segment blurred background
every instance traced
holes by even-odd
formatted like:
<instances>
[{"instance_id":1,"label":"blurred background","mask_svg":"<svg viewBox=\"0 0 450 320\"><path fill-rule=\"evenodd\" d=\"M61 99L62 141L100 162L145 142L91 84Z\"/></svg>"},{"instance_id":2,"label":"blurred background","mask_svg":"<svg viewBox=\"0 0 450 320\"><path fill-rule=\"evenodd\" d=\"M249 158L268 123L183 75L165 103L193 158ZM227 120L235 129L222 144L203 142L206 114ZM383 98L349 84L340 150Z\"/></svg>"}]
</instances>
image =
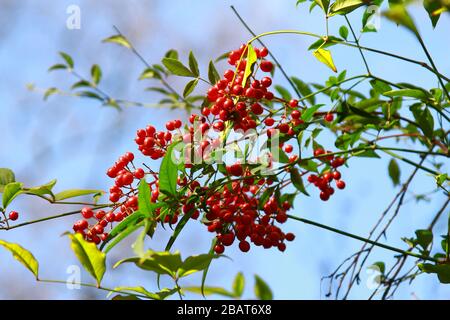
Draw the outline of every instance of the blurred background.
<instances>
[{"instance_id":1,"label":"blurred background","mask_svg":"<svg viewBox=\"0 0 450 320\"><path fill-rule=\"evenodd\" d=\"M66 88L76 80L63 71L48 73L47 68L60 60L58 50L72 54L78 73L88 76L91 64L99 63L103 71L102 89L114 97L150 103L157 102L160 96L143 90L152 83L137 80L144 67L139 60L126 49L112 44L102 44L101 40L116 33L112 25L117 26L134 44L148 62L157 63L169 48L176 48L184 62L191 48L200 62L202 74L206 74L208 61L248 40L250 36L229 7L233 4L256 33L280 29L297 29L323 34L325 27L322 14L317 9L310 15L306 4L296 8L294 0L274 1L204 1L116 0L100 1L0 0L0 78L0 167L11 168L16 174L16 179L28 186L39 185L57 177L56 191L72 188L108 189L111 182L104 172L124 151L137 151L133 140L136 130L150 123L161 128L168 119L186 118L186 113L180 110L130 107L120 112L112 108L102 107L95 101L65 96L53 96L45 103L39 90L55 86ZM290 220L283 229L296 233L297 237L284 253L255 247L246 255L235 249L226 251L232 259L213 262L206 284L230 288L235 273L242 271L248 281L244 297L253 298L253 274L259 274L271 287L276 299L325 299L326 282L321 284L321 277L328 275L347 257L359 249L362 243ZM387 175L388 158L351 160L349 168L341 170L348 187L325 203L319 200L315 189L311 198L299 196L292 213L365 236L397 191ZM40 263L41 277L64 280L68 277L67 268L76 263L67 238L59 236L70 228L78 217L73 216L0 233L0 239L19 243L34 253ZM87 288L68 290L65 285L36 283L32 275L13 259L8 251L0 250L0 299L55 299L106 298L106 293ZM290 74L309 82L323 82L333 73L315 60L307 49L314 40L304 37L284 35L265 39L266 44ZM414 194L410 194L405 205L384 241L396 246L407 248L400 238L413 236L416 229L425 228L445 199L442 195L432 196L429 202L415 202ZM362 45L386 50L421 60L427 60L411 34L382 19L379 33L365 34L360 41ZM435 76L418 67L368 53L367 57L373 72L392 81L415 83L430 88L437 86ZM450 20L444 15L434 31L422 7L415 7L412 12L441 72L449 74L450 69L448 33ZM395 296L400 299L450 299L450 286L440 285L435 275L421 275L411 286L403 285ZM155 276L124 265L117 269L108 271L103 282L106 287L143 285L149 290L156 290ZM208 252L211 236L199 223L190 223L174 245L184 256ZM52 206L40 200L21 197L10 208L21 212L20 222L26 221L78 208ZM364 67L356 49L336 47L332 49L335 62L340 71L346 69L348 76L364 73ZM366 299L371 293L370 274L363 269L360 285L353 290L350 299ZM132 255L130 245L136 236L132 236L109 254L107 262L110 268L118 259ZM411 189L417 194L429 192L435 188L434 178L420 172ZM69 5L78 5L81 11L81 28L72 30L66 27ZM146 245L155 250L162 250L171 233L158 229L157 236ZM377 249L367 262L385 261L388 265L394 261L392 253ZM330 30L336 32L345 19L338 17L331 20ZM187 278L181 285L200 285L200 275ZM436 234L446 233L445 218L436 227ZM412 171L412 167L401 165L403 180ZM352 21L358 31L361 25L358 12ZM321 143L331 148L334 140L318 139ZM174 86L182 88L186 81L174 79ZM81 281L91 282L89 275L83 272ZM26 90L29 83L33 83L38 92ZM278 72L275 78L281 84L286 83ZM226 66L222 64L217 66L222 72ZM172 285L163 279L162 286Z\"/></svg>"}]
</instances>

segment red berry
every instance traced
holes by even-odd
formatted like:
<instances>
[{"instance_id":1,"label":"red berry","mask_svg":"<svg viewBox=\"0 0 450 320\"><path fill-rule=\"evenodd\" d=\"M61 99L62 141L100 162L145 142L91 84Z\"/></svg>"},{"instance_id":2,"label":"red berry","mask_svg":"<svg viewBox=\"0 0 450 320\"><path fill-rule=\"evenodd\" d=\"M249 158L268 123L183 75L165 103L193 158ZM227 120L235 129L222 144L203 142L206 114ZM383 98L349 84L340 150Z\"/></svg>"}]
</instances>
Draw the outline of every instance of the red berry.
<instances>
[{"instance_id":1,"label":"red berry","mask_svg":"<svg viewBox=\"0 0 450 320\"><path fill-rule=\"evenodd\" d=\"M328 113L324 116L324 120L328 122L332 122L334 119L334 118L333 114L329 113Z\"/></svg>"},{"instance_id":2,"label":"red berry","mask_svg":"<svg viewBox=\"0 0 450 320\"><path fill-rule=\"evenodd\" d=\"M93 217L94 213L92 209L88 207L86 207L81 210L81 212L82 216L86 219L89 219Z\"/></svg>"},{"instance_id":3,"label":"red berry","mask_svg":"<svg viewBox=\"0 0 450 320\"><path fill-rule=\"evenodd\" d=\"M266 77L262 78L260 83L261 83L262 86L266 88L270 87L272 83L272 79L269 77Z\"/></svg>"},{"instance_id":4,"label":"red berry","mask_svg":"<svg viewBox=\"0 0 450 320\"><path fill-rule=\"evenodd\" d=\"M338 180L341 178L341 173L339 171L335 171L332 173L333 179Z\"/></svg>"},{"instance_id":5,"label":"red berry","mask_svg":"<svg viewBox=\"0 0 450 320\"><path fill-rule=\"evenodd\" d=\"M261 57L262 58L267 56L268 54L268 49L265 47L264 47L260 49L259 52L259 57Z\"/></svg>"},{"instance_id":6,"label":"red berry","mask_svg":"<svg viewBox=\"0 0 450 320\"><path fill-rule=\"evenodd\" d=\"M322 201L326 201L329 200L330 196L327 192L323 192L323 190L320 194L320 198Z\"/></svg>"},{"instance_id":7,"label":"red berry","mask_svg":"<svg viewBox=\"0 0 450 320\"><path fill-rule=\"evenodd\" d=\"M223 253L225 249L223 245L219 244L214 247L214 252L215 250L216 254L221 254Z\"/></svg>"},{"instance_id":8,"label":"red berry","mask_svg":"<svg viewBox=\"0 0 450 320\"><path fill-rule=\"evenodd\" d=\"M295 235L292 233L288 233L285 235L285 239L288 241L293 241L295 239Z\"/></svg>"},{"instance_id":9,"label":"red berry","mask_svg":"<svg viewBox=\"0 0 450 320\"><path fill-rule=\"evenodd\" d=\"M19 217L19 213L15 211L11 211L9 214L9 219L13 221L17 220Z\"/></svg>"},{"instance_id":10,"label":"red berry","mask_svg":"<svg viewBox=\"0 0 450 320\"><path fill-rule=\"evenodd\" d=\"M294 108L298 107L298 102L299 104L298 100L294 99L293 99L289 101L289 107Z\"/></svg>"},{"instance_id":11,"label":"red berry","mask_svg":"<svg viewBox=\"0 0 450 320\"><path fill-rule=\"evenodd\" d=\"M175 123L172 121L170 121L166 123L166 129L170 131L171 131L175 129Z\"/></svg>"},{"instance_id":12,"label":"red berry","mask_svg":"<svg viewBox=\"0 0 450 320\"><path fill-rule=\"evenodd\" d=\"M291 153L293 150L293 146L291 145L286 145L284 149L286 153Z\"/></svg>"},{"instance_id":13,"label":"red berry","mask_svg":"<svg viewBox=\"0 0 450 320\"><path fill-rule=\"evenodd\" d=\"M242 252L248 252L250 249L250 244L246 241L244 240L239 243L239 247Z\"/></svg>"},{"instance_id":14,"label":"red berry","mask_svg":"<svg viewBox=\"0 0 450 320\"><path fill-rule=\"evenodd\" d=\"M242 176L243 172L243 169L241 164L239 162L228 167L229 170L228 171L231 175L236 176Z\"/></svg>"},{"instance_id":15,"label":"red berry","mask_svg":"<svg viewBox=\"0 0 450 320\"><path fill-rule=\"evenodd\" d=\"M265 60L260 63L260 67L263 72L271 72L273 68L273 66L272 62L268 61L269 60Z\"/></svg>"},{"instance_id":16,"label":"red berry","mask_svg":"<svg viewBox=\"0 0 450 320\"><path fill-rule=\"evenodd\" d=\"M272 126L275 122L275 120L273 118L269 117L270 118L266 118L264 121L265 125L268 126Z\"/></svg>"},{"instance_id":17,"label":"red berry","mask_svg":"<svg viewBox=\"0 0 450 320\"><path fill-rule=\"evenodd\" d=\"M346 186L345 182L341 180L337 180L339 181L336 181L336 187L339 189L344 189Z\"/></svg>"},{"instance_id":18,"label":"red berry","mask_svg":"<svg viewBox=\"0 0 450 320\"><path fill-rule=\"evenodd\" d=\"M141 168L137 168L134 173L134 176L138 179L142 179L145 175L145 173L143 169Z\"/></svg>"},{"instance_id":19,"label":"red berry","mask_svg":"<svg viewBox=\"0 0 450 320\"><path fill-rule=\"evenodd\" d=\"M262 114L264 110L260 103L254 103L253 105L252 103L251 109L254 114L258 115Z\"/></svg>"}]
</instances>

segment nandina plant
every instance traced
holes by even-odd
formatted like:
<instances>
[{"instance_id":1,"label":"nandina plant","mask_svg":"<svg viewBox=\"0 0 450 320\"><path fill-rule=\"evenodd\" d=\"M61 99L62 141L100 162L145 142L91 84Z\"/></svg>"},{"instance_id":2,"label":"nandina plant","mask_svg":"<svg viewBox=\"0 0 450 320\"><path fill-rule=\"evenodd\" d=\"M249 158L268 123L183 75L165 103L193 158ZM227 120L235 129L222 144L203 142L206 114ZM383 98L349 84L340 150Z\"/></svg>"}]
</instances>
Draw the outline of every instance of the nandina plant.
<instances>
[{"instance_id":1,"label":"nandina plant","mask_svg":"<svg viewBox=\"0 0 450 320\"><path fill-rule=\"evenodd\" d=\"M137 129L134 139L136 150L127 151L104 171L112 180L109 192L98 190L70 190L54 193L55 180L38 187L27 187L16 181L12 169L0 169L0 190L3 194L1 229L8 230L69 215L76 216L70 233L71 246L80 262L97 283L80 283L115 293L114 299L164 299L176 293L180 299L188 291L205 295L216 294L239 299L243 293L244 279L241 273L235 277L232 291L205 285L209 266L226 253L227 247L236 246L243 252L261 248L295 254L286 250L289 242L295 240L295 230L286 230L283 225L288 219L308 224L363 242L361 249L347 259L329 276L329 295L347 298L375 246L396 254L396 262L388 268L383 262L374 263L380 273L378 284L371 297L380 291L383 299L390 298L401 284L413 280L422 273L435 273L442 284L450 283L449 233L441 236L440 248L432 229L439 220L448 218L445 214L449 199L449 178L441 161L449 158L448 124L450 79L438 70L415 23L408 12L409 1L391 1L383 7L383 16L412 33L428 58L428 62L418 61L399 54L361 46L359 42L361 35L376 31L369 23L374 11L366 10L368 6L382 6L383 0L372 1L338 0L334 2L316 0L311 2L310 10L321 10L325 16L327 35L322 35L296 30L269 31L255 36L208 64L207 76L203 77L194 54L190 52L185 65L176 50L169 50L159 65L148 63L121 31L103 41L126 47L146 65L139 79L157 83L151 89L164 96L159 105L185 108L191 112L186 120L168 119L163 129L151 125ZM380 158L384 156L391 158L387 172L399 190L369 235L365 237L306 219L296 214L293 205L297 197L316 197L318 204L340 194L352 180L349 167L361 157ZM379 242L399 212L413 180L421 172L436 180L435 199L443 203L428 227L415 231L415 237L405 237L405 249ZM298 77L289 77L279 61L263 43L264 37L288 34L312 38L310 49L318 61L336 73L321 84L306 83ZM107 255L121 240L142 229L133 245L133 256L116 262L114 268L128 262L159 277L166 275L173 279L173 287L152 293L141 287L106 288L101 285ZM431 72L437 79L437 87L425 88L409 83L395 83L372 73L365 56L366 52L376 53L381 57L405 61ZM104 105L120 109L124 106L145 104L113 98L100 88L102 74L99 65L92 65L90 79L80 75L71 56L60 52L62 62L52 66L50 70L63 70L77 79L71 89L76 96L99 100ZM53 204L81 205L79 210L37 220L28 220L11 208L15 197L32 194ZM187 223L200 223L211 236L211 251L183 259L172 247ZM345 70L339 73L332 57L332 46L347 46L359 51L366 73L348 76ZM59 280L39 278L38 263L31 253L17 244L0 241L2 245L33 273L38 281L65 283ZM147 250L144 240L162 229L171 230L172 235L163 251ZM450 7L448 1L423 1L433 26ZM260 277L255 276L256 298L272 299L272 291ZM196 272L203 272L202 282L196 287L184 287L179 280ZM346 15L362 13L362 33L358 35ZM172 76L191 78L181 94L170 83ZM334 34L328 33L328 20L340 18L346 23ZM412 168L409 178L400 180L399 160ZM280 72L290 86L286 88L274 83L273 72ZM322 145L318 138L327 131L336 138ZM93 194L93 202L77 202L69 199ZM402 271L407 258L416 260L414 269ZM54 86L46 91L45 98L65 91ZM358 86L364 83L371 85L369 92L358 92ZM253 32L232 7L244 27ZM403 141L415 142L406 148ZM100 202L106 192L108 201ZM196 86L203 82L207 89ZM316 103L319 98L327 103Z\"/></svg>"}]
</instances>

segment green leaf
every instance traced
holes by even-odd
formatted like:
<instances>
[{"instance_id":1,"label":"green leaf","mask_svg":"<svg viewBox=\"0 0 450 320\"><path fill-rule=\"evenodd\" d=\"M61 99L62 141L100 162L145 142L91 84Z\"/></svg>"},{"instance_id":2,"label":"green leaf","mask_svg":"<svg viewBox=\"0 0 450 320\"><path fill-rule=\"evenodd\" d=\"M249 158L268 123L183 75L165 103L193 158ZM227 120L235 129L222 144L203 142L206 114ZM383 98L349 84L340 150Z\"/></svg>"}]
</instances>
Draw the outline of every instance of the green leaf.
<instances>
[{"instance_id":1,"label":"green leaf","mask_svg":"<svg viewBox=\"0 0 450 320\"><path fill-rule=\"evenodd\" d=\"M165 288L163 289L159 292L153 293L148 291L143 287L142 286L136 287L129 287L124 286L120 287L117 287L113 289L116 291L122 291L136 293L141 295L145 295L147 297L154 300L163 300L177 292L179 290L176 288L171 289ZM114 292L110 292L110 294L112 293Z\"/></svg>"},{"instance_id":2,"label":"green leaf","mask_svg":"<svg viewBox=\"0 0 450 320\"><path fill-rule=\"evenodd\" d=\"M84 189L69 189L55 194L55 201L59 201L71 198L87 195L96 194L100 194L104 192L102 190Z\"/></svg>"},{"instance_id":3,"label":"green leaf","mask_svg":"<svg viewBox=\"0 0 450 320\"><path fill-rule=\"evenodd\" d=\"M144 256L145 251L144 246L145 242L145 238L149 231L151 226L149 219L145 219L147 220L144 220L144 228L137 238L135 242L132 244L132 248L135 253L140 257Z\"/></svg>"},{"instance_id":4,"label":"green leaf","mask_svg":"<svg viewBox=\"0 0 450 320\"><path fill-rule=\"evenodd\" d=\"M335 65L334 64L330 51L329 51L325 49L317 49L317 50L313 52L313 54L316 58L319 61L327 66L332 70L337 73L337 69Z\"/></svg>"},{"instance_id":5,"label":"green leaf","mask_svg":"<svg viewBox=\"0 0 450 320\"><path fill-rule=\"evenodd\" d=\"M288 90L283 87L279 85L275 85L274 87L276 91L280 94L283 99L287 101L291 100L292 97Z\"/></svg>"},{"instance_id":6,"label":"green leaf","mask_svg":"<svg viewBox=\"0 0 450 320\"><path fill-rule=\"evenodd\" d=\"M409 97L416 98L420 100L427 100L428 96L427 95L424 91L420 90L412 89L402 89L398 90L394 90L386 92L383 93L383 95L391 97L398 97L396 96L405 97Z\"/></svg>"},{"instance_id":7,"label":"green leaf","mask_svg":"<svg viewBox=\"0 0 450 320\"><path fill-rule=\"evenodd\" d=\"M50 72L56 70L67 69L68 67L64 64L56 64L54 65L50 67L49 66L48 72Z\"/></svg>"},{"instance_id":8,"label":"green leaf","mask_svg":"<svg viewBox=\"0 0 450 320\"><path fill-rule=\"evenodd\" d=\"M209 269L210 263L203 271L202 276L201 287L201 292L203 296L205 296L204 287L205 289L205 284ZM212 254L214 254L214 248L216 244L218 238L214 237L211 242L211 246L209 252L207 253Z\"/></svg>"},{"instance_id":9,"label":"green leaf","mask_svg":"<svg viewBox=\"0 0 450 320\"><path fill-rule=\"evenodd\" d=\"M116 35L112 36L103 40L102 42L116 43L117 44L125 47L129 49L131 48L131 45L127 39L121 35Z\"/></svg>"},{"instance_id":10,"label":"green leaf","mask_svg":"<svg viewBox=\"0 0 450 320\"><path fill-rule=\"evenodd\" d=\"M210 82L210 83L214 85L216 83L220 80L220 76L217 70L214 65L213 61L212 60L209 62L208 71L208 78Z\"/></svg>"},{"instance_id":11,"label":"green leaf","mask_svg":"<svg viewBox=\"0 0 450 320\"><path fill-rule=\"evenodd\" d=\"M440 174L435 176L436 182L436 183L438 186L442 186L443 183L448 179L448 175L446 174Z\"/></svg>"},{"instance_id":12,"label":"green leaf","mask_svg":"<svg viewBox=\"0 0 450 320\"><path fill-rule=\"evenodd\" d=\"M257 61L257 56L255 51L252 45L250 44L248 44L247 49L247 55L246 66L242 82L242 86L245 87L248 78L252 73L254 63Z\"/></svg>"},{"instance_id":13,"label":"green leaf","mask_svg":"<svg viewBox=\"0 0 450 320\"><path fill-rule=\"evenodd\" d=\"M382 275L383 274L385 273L385 263L383 262L375 262L372 266L376 267Z\"/></svg>"},{"instance_id":14,"label":"green leaf","mask_svg":"<svg viewBox=\"0 0 450 320\"><path fill-rule=\"evenodd\" d=\"M69 54L63 52L59 52L60 55L66 63L69 68L73 69L74 67L74 62L70 55L67 55Z\"/></svg>"},{"instance_id":15,"label":"green leaf","mask_svg":"<svg viewBox=\"0 0 450 320\"><path fill-rule=\"evenodd\" d=\"M141 269L155 272L158 274L167 274L173 277L175 277L178 270L182 263L181 257L178 251L174 253L166 252L155 252L150 250L142 257L137 257L129 258L121 260L115 264L113 268L117 268L121 264L129 262L135 263Z\"/></svg>"},{"instance_id":16,"label":"green leaf","mask_svg":"<svg viewBox=\"0 0 450 320\"><path fill-rule=\"evenodd\" d=\"M220 257L219 255L211 254L200 254L202 255L191 256L186 259L181 265L178 272L178 277L184 277L196 272L201 271L208 267L209 267L210 264L212 260Z\"/></svg>"},{"instance_id":17,"label":"green leaf","mask_svg":"<svg viewBox=\"0 0 450 320\"><path fill-rule=\"evenodd\" d=\"M71 247L78 259L85 269L87 271L92 275L97 282L98 286L100 284L106 269L105 261L106 259L106 254L100 251L94 243L86 241L80 233L74 234L68 234L71 240Z\"/></svg>"},{"instance_id":18,"label":"green leaf","mask_svg":"<svg viewBox=\"0 0 450 320\"><path fill-rule=\"evenodd\" d=\"M323 104L319 104L317 105L311 106L311 107L305 110L302 114L301 119L306 122L309 122L313 117L316 111L323 106L324 106Z\"/></svg>"},{"instance_id":19,"label":"green leaf","mask_svg":"<svg viewBox=\"0 0 450 320\"><path fill-rule=\"evenodd\" d=\"M395 187L396 186L400 184L400 169L397 162L394 158L392 158L389 163L388 168L388 172L391 179Z\"/></svg>"},{"instance_id":20,"label":"green leaf","mask_svg":"<svg viewBox=\"0 0 450 320\"><path fill-rule=\"evenodd\" d=\"M383 13L385 17L394 22L405 27L411 31L416 35L419 35L418 31L413 20L407 11L404 4L399 4L398 5L394 5L388 10Z\"/></svg>"},{"instance_id":21,"label":"green leaf","mask_svg":"<svg viewBox=\"0 0 450 320\"><path fill-rule=\"evenodd\" d=\"M361 6L365 4L365 2L361 0L337 0L331 5L330 10L330 16L336 15L337 14L344 15L349 13L353 11Z\"/></svg>"},{"instance_id":22,"label":"green leaf","mask_svg":"<svg viewBox=\"0 0 450 320\"><path fill-rule=\"evenodd\" d=\"M266 282L261 278L257 275L254 276L255 280L255 284L254 289L256 297L261 300L272 300L273 298L273 294L270 288Z\"/></svg>"},{"instance_id":23,"label":"green leaf","mask_svg":"<svg viewBox=\"0 0 450 320\"><path fill-rule=\"evenodd\" d=\"M418 266L423 272L428 273L436 273L440 282L446 284L450 283L450 264L439 264L435 265L427 263L422 263L424 264L418 264Z\"/></svg>"},{"instance_id":24,"label":"green leaf","mask_svg":"<svg viewBox=\"0 0 450 320\"><path fill-rule=\"evenodd\" d=\"M199 72L198 63L192 51L190 51L189 56L189 67L193 74L197 77L199 77L200 73Z\"/></svg>"},{"instance_id":25,"label":"green leaf","mask_svg":"<svg viewBox=\"0 0 450 320\"><path fill-rule=\"evenodd\" d=\"M95 64L95 65L92 66L91 71L92 82L97 86L100 81L102 76L102 72L99 66Z\"/></svg>"},{"instance_id":26,"label":"green leaf","mask_svg":"<svg viewBox=\"0 0 450 320\"><path fill-rule=\"evenodd\" d=\"M425 230L427 229L423 230L416 230L415 232L417 239L417 243L425 250L427 250L430 244L432 243L433 239L433 233L429 230Z\"/></svg>"},{"instance_id":27,"label":"green leaf","mask_svg":"<svg viewBox=\"0 0 450 320\"><path fill-rule=\"evenodd\" d=\"M438 22L440 17L440 13L439 9L441 9L441 5L439 1L433 0L423 0L423 5L425 9L428 13L433 26L433 28L435 28Z\"/></svg>"},{"instance_id":28,"label":"green leaf","mask_svg":"<svg viewBox=\"0 0 450 320\"><path fill-rule=\"evenodd\" d=\"M292 77L291 79L294 83L299 92L305 97L309 96L307 100L313 105L315 104L315 95L312 95L313 92L307 84L301 80L295 77Z\"/></svg>"},{"instance_id":29,"label":"green leaf","mask_svg":"<svg viewBox=\"0 0 450 320\"><path fill-rule=\"evenodd\" d=\"M47 100L50 96L55 94L59 92L59 89L55 87L51 87L53 88L48 88L45 92L43 98L45 100Z\"/></svg>"},{"instance_id":30,"label":"green leaf","mask_svg":"<svg viewBox=\"0 0 450 320\"><path fill-rule=\"evenodd\" d=\"M233 292L236 297L242 297L244 291L245 285L245 279L243 274L241 273L243 272L239 272L235 277L232 286Z\"/></svg>"},{"instance_id":31,"label":"green leaf","mask_svg":"<svg viewBox=\"0 0 450 320\"><path fill-rule=\"evenodd\" d=\"M191 77L195 77L195 76L192 71L191 71L178 60L171 58L163 58L162 62L165 67L173 74L179 76Z\"/></svg>"},{"instance_id":32,"label":"green leaf","mask_svg":"<svg viewBox=\"0 0 450 320\"><path fill-rule=\"evenodd\" d=\"M107 244L106 248L105 248L104 252L107 253L114 247L124 239L137 230L145 225L145 221L141 220L135 224L131 224L126 227L125 228L120 230L117 235L113 236L109 235L108 237L108 241L103 243L101 247L102 248ZM129 216L130 217L136 215L136 212ZM140 216L137 217L140 218Z\"/></svg>"},{"instance_id":33,"label":"green leaf","mask_svg":"<svg viewBox=\"0 0 450 320\"><path fill-rule=\"evenodd\" d=\"M54 179L49 182L43 185L30 188L26 189L24 189L24 192L27 194L42 196L47 195L51 195L52 199L54 199L54 196L52 190L58 180Z\"/></svg>"},{"instance_id":34,"label":"green leaf","mask_svg":"<svg viewBox=\"0 0 450 320\"><path fill-rule=\"evenodd\" d=\"M150 188L148 184L145 179L146 178L144 178L140 180L138 191L139 191L138 196L138 204L139 212L143 215L147 217L151 217L154 211L159 205L151 202L151 193Z\"/></svg>"},{"instance_id":35,"label":"green leaf","mask_svg":"<svg viewBox=\"0 0 450 320\"><path fill-rule=\"evenodd\" d=\"M299 173L297 168L291 168L290 172L291 174L291 180L293 184L299 191L308 196L310 196L309 195L304 186L302 178Z\"/></svg>"},{"instance_id":36,"label":"green leaf","mask_svg":"<svg viewBox=\"0 0 450 320\"><path fill-rule=\"evenodd\" d=\"M7 242L3 240L0 240L0 245L12 253L13 257L17 260L35 275L36 279L38 279L38 272L39 266L38 262L35 258L32 253L25 249L21 246L17 244Z\"/></svg>"},{"instance_id":37,"label":"green leaf","mask_svg":"<svg viewBox=\"0 0 450 320\"><path fill-rule=\"evenodd\" d=\"M159 172L159 191L165 193L169 195L176 195L177 193L176 187L177 187L178 170L178 166L173 160L173 150L177 143L175 142L170 145L167 149L166 154L162 160Z\"/></svg>"},{"instance_id":38,"label":"green leaf","mask_svg":"<svg viewBox=\"0 0 450 320\"><path fill-rule=\"evenodd\" d=\"M347 40L347 39L349 32L348 28L344 25L340 27L339 32L340 36L346 40Z\"/></svg>"},{"instance_id":39,"label":"green leaf","mask_svg":"<svg viewBox=\"0 0 450 320\"><path fill-rule=\"evenodd\" d=\"M199 80L200 79L196 78L188 82L184 89L183 93L183 97L185 98L189 96L198 84Z\"/></svg>"},{"instance_id":40,"label":"green leaf","mask_svg":"<svg viewBox=\"0 0 450 320\"><path fill-rule=\"evenodd\" d=\"M157 79L161 79L161 77L159 73L153 69L151 68L146 68L141 74L139 77L139 80L148 79L156 78Z\"/></svg>"},{"instance_id":41,"label":"green leaf","mask_svg":"<svg viewBox=\"0 0 450 320\"><path fill-rule=\"evenodd\" d=\"M15 198L22 193L23 193L23 184L18 182L11 182L4 187L2 201L3 208L6 209L8 206L14 199Z\"/></svg>"},{"instance_id":42,"label":"green leaf","mask_svg":"<svg viewBox=\"0 0 450 320\"><path fill-rule=\"evenodd\" d=\"M314 2L322 8L325 14L326 13L327 15L329 6L330 1L328 0L314 0Z\"/></svg>"},{"instance_id":43,"label":"green leaf","mask_svg":"<svg viewBox=\"0 0 450 320\"><path fill-rule=\"evenodd\" d=\"M205 296L216 294L219 295L232 298L236 298L235 294L230 292L225 289L220 287L216 287L204 286L203 288L201 287L184 287L182 290L198 294L201 294Z\"/></svg>"},{"instance_id":44,"label":"green leaf","mask_svg":"<svg viewBox=\"0 0 450 320\"><path fill-rule=\"evenodd\" d=\"M334 36L329 36L325 38L321 38L312 43L308 48L308 50L315 50L320 48L324 49L335 45L339 42L344 42L342 41L344 40Z\"/></svg>"},{"instance_id":45,"label":"green leaf","mask_svg":"<svg viewBox=\"0 0 450 320\"><path fill-rule=\"evenodd\" d=\"M375 91L376 92L380 94L386 94L384 93L391 91L392 93L392 89L391 86L384 82L380 80L374 80L376 79L372 80L371 79L370 83L372 87Z\"/></svg>"},{"instance_id":46,"label":"green leaf","mask_svg":"<svg viewBox=\"0 0 450 320\"><path fill-rule=\"evenodd\" d=\"M77 82L72 85L71 88L72 90L77 88L81 88L92 87L91 83L88 81L85 80L81 80Z\"/></svg>"},{"instance_id":47,"label":"green leaf","mask_svg":"<svg viewBox=\"0 0 450 320\"><path fill-rule=\"evenodd\" d=\"M413 114L416 121L419 125L425 136L431 139L433 138L434 132L434 119L429 109L425 107L424 111L419 108L416 108L413 106L410 108Z\"/></svg>"},{"instance_id":48,"label":"green leaf","mask_svg":"<svg viewBox=\"0 0 450 320\"><path fill-rule=\"evenodd\" d=\"M13 171L7 168L0 168L0 192L3 192L5 186L10 183L15 182L15 175Z\"/></svg>"}]
</instances>

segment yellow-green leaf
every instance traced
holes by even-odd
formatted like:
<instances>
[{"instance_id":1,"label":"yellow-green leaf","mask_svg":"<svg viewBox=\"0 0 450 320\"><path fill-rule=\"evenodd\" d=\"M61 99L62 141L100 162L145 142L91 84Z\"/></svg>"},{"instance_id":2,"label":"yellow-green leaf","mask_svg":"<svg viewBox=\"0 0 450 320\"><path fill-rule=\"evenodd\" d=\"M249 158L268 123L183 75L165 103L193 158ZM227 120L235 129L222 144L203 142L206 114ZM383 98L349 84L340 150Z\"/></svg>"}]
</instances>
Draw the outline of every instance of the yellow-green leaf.
<instances>
[{"instance_id":1,"label":"yellow-green leaf","mask_svg":"<svg viewBox=\"0 0 450 320\"><path fill-rule=\"evenodd\" d=\"M337 69L333 61L332 57L331 52L325 49L317 49L317 50L313 52L313 54L316 58L318 60L327 66L335 72L337 72Z\"/></svg>"},{"instance_id":2,"label":"yellow-green leaf","mask_svg":"<svg viewBox=\"0 0 450 320\"><path fill-rule=\"evenodd\" d=\"M55 199L56 201L60 201L66 199L93 194L99 194L104 192L101 190L97 190L85 189L87 190L79 189L69 189L71 190L66 190L55 194Z\"/></svg>"},{"instance_id":3,"label":"yellow-green leaf","mask_svg":"<svg viewBox=\"0 0 450 320\"><path fill-rule=\"evenodd\" d=\"M244 76L242 82L242 86L245 87L245 85L249 76L252 74L252 68L254 64L257 60L257 56L255 51L252 45L250 44L248 44L247 50L247 54L246 67L244 72Z\"/></svg>"},{"instance_id":4,"label":"yellow-green leaf","mask_svg":"<svg viewBox=\"0 0 450 320\"><path fill-rule=\"evenodd\" d=\"M36 279L38 278L38 272L39 266L38 262L35 258L32 253L25 249L21 246L17 244L11 243L1 240L0 241L0 245L12 253L13 257L17 260L22 264L35 275Z\"/></svg>"},{"instance_id":5,"label":"yellow-green leaf","mask_svg":"<svg viewBox=\"0 0 450 320\"><path fill-rule=\"evenodd\" d=\"M8 184L4 187L2 200L3 208L7 208L7 207L14 199L16 197L22 193L23 192L22 188L23 184L18 182L13 182Z\"/></svg>"},{"instance_id":6,"label":"yellow-green leaf","mask_svg":"<svg viewBox=\"0 0 450 320\"><path fill-rule=\"evenodd\" d=\"M113 36L112 36L103 40L103 42L106 42L115 43L119 45L123 46L127 48L131 48L131 46L127 39L121 35L115 35Z\"/></svg>"},{"instance_id":7,"label":"yellow-green leaf","mask_svg":"<svg viewBox=\"0 0 450 320\"><path fill-rule=\"evenodd\" d=\"M100 251L94 243L89 242L85 240L81 234L78 233L74 234L68 234L71 240L71 246L75 254L80 262L83 266L96 280L99 286L102 279L106 269L105 261L106 259L106 254Z\"/></svg>"},{"instance_id":8,"label":"yellow-green leaf","mask_svg":"<svg viewBox=\"0 0 450 320\"><path fill-rule=\"evenodd\" d=\"M399 4L391 7L390 9L383 13L385 17L394 22L405 27L417 35L419 34L414 22L412 18L407 11L404 5L403 4Z\"/></svg>"}]
</instances>

